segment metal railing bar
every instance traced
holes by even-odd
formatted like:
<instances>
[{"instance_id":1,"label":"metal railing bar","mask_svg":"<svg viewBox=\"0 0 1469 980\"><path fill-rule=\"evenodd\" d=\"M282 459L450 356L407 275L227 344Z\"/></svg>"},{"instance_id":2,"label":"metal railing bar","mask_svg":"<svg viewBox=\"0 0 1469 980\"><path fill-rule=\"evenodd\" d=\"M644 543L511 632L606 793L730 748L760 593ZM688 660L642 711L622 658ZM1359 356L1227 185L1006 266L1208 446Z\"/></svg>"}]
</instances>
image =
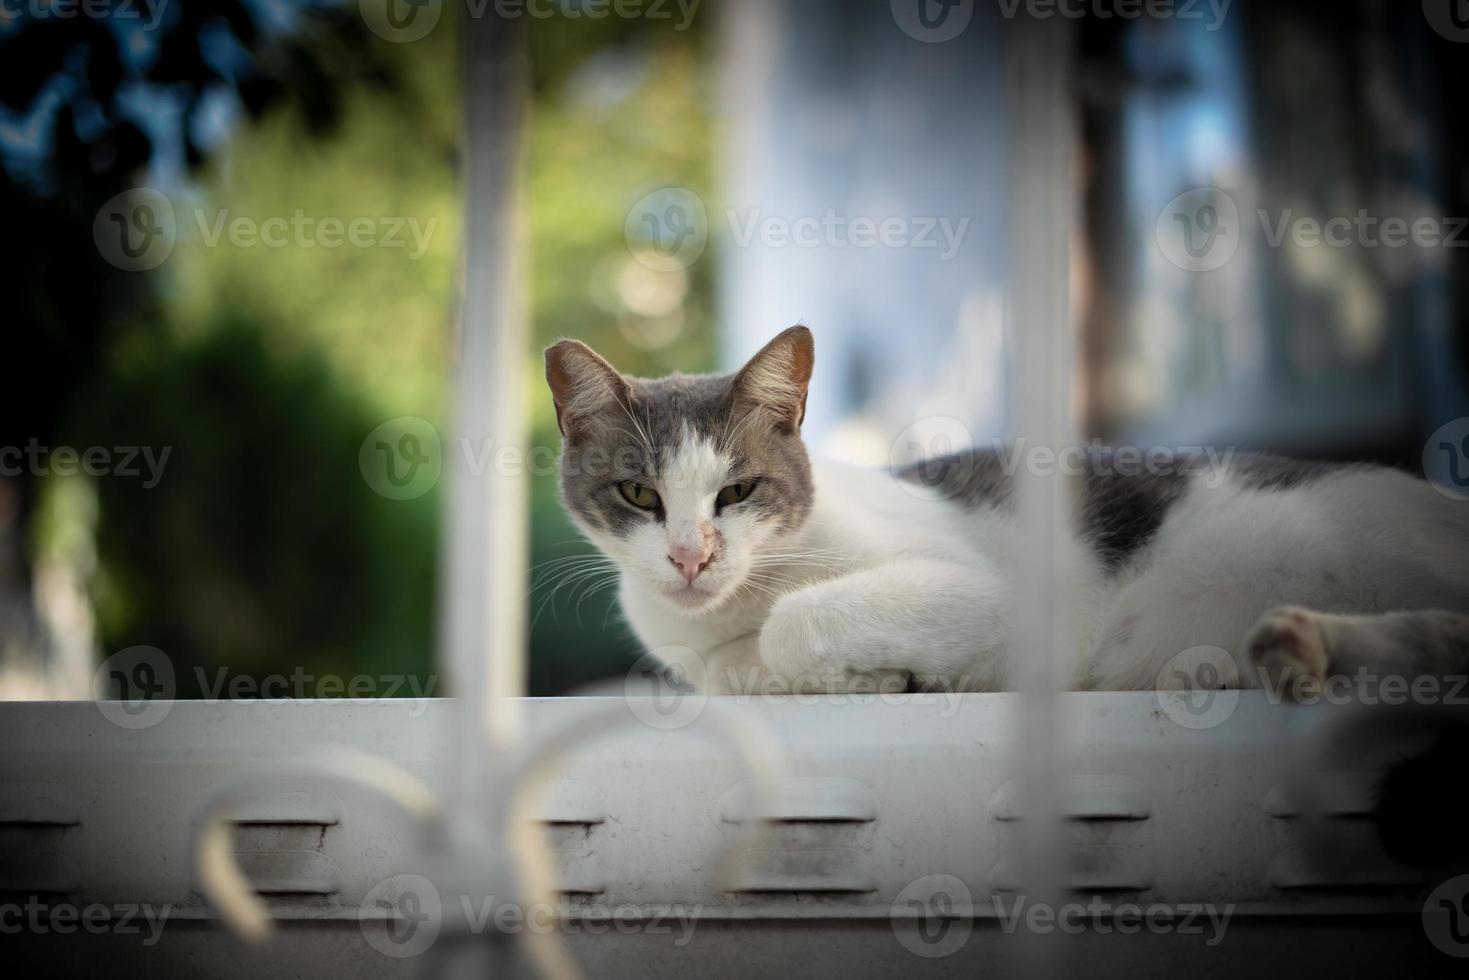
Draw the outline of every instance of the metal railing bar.
<instances>
[{"instance_id":1,"label":"metal railing bar","mask_svg":"<svg viewBox=\"0 0 1469 980\"><path fill-rule=\"evenodd\" d=\"M1071 409L1071 384L1075 361L1070 317L1068 256L1072 224L1072 120L1070 110L1070 26L1063 18L1020 17L1010 35L1012 167L1012 319L1016 353L1016 433L1030 444L1058 450L1075 442ZM1074 637L1066 615L1066 549L1070 516L1070 481L1059 472L1037 473L1021 468L1018 503L1023 548L1015 585L1016 606L1011 677L1019 693L1015 747L1016 783L1024 811L1033 818L1021 822L1020 876L1031 904L1058 905L1066 869L1065 829L1059 814L1060 779L1066 759L1065 674ZM1055 976L1063 954L1052 936L1029 937L1024 966L1035 976Z\"/></svg>"}]
</instances>

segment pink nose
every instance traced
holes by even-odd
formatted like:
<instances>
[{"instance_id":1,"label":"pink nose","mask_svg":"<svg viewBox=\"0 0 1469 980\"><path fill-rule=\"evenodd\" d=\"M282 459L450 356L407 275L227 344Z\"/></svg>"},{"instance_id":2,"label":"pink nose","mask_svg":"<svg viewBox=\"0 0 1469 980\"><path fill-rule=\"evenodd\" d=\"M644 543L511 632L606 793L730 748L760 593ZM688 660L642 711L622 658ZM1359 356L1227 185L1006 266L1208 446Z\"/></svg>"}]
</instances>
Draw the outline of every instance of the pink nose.
<instances>
[{"instance_id":1,"label":"pink nose","mask_svg":"<svg viewBox=\"0 0 1469 980\"><path fill-rule=\"evenodd\" d=\"M674 547L668 556L668 560L679 568L680 572L688 583L692 584L700 574L712 562L712 548L696 549L680 547Z\"/></svg>"}]
</instances>

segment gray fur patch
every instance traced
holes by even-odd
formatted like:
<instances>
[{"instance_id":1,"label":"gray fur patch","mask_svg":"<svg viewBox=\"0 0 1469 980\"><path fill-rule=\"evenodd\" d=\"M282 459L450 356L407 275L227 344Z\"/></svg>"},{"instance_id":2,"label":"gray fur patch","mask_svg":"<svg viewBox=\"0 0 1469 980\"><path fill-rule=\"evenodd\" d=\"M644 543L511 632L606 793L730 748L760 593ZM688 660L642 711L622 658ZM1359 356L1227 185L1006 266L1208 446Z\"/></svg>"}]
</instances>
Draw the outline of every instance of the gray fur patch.
<instances>
[{"instance_id":1,"label":"gray fur patch","mask_svg":"<svg viewBox=\"0 0 1469 980\"><path fill-rule=\"evenodd\" d=\"M1149 545L1173 507L1188 490L1199 461L1180 456L1159 457L1152 453L1147 472L1118 473L1115 450L1090 450L1082 483L1080 526L1102 564L1113 573L1125 567ZM896 472L899 478L926 486L941 496L971 509L990 507L1009 510L1013 505L1014 481L1006 456L997 450L975 450L909 465ZM1264 492L1277 492L1307 486L1338 473L1360 468L1362 464L1336 463L1293 459L1265 454L1246 454L1232 457L1226 471L1244 488Z\"/></svg>"},{"instance_id":2,"label":"gray fur patch","mask_svg":"<svg viewBox=\"0 0 1469 980\"><path fill-rule=\"evenodd\" d=\"M1329 476L1355 468L1360 468L1360 464L1348 464L1296 459L1266 454L1250 454L1237 457L1229 468L1230 472L1238 477L1240 484L1248 489L1271 491L1287 490L1311 484Z\"/></svg>"},{"instance_id":3,"label":"gray fur patch","mask_svg":"<svg viewBox=\"0 0 1469 980\"><path fill-rule=\"evenodd\" d=\"M1007 506L1011 501L1014 480L1007 470L1006 460L996 450L972 450L910 464L895 472L899 479L926 487L942 498L960 503L970 508Z\"/></svg>"},{"instance_id":4,"label":"gray fur patch","mask_svg":"<svg viewBox=\"0 0 1469 980\"><path fill-rule=\"evenodd\" d=\"M1116 573L1148 547L1172 508L1188 489L1198 461L1176 456L1161 458L1153 454L1147 472L1118 473L1115 450L1089 450L1082 486L1080 526L1105 568ZM910 465L896 472L899 478L929 487L942 497L972 509L989 507L1007 509L1013 506L1014 482L1006 456L997 450L975 450ZM1269 492L1302 487L1346 469L1351 465L1297 460L1261 454L1235 457L1227 468L1245 488Z\"/></svg>"},{"instance_id":5,"label":"gray fur patch","mask_svg":"<svg viewBox=\"0 0 1469 980\"><path fill-rule=\"evenodd\" d=\"M624 502L616 485L627 479L655 485L684 441L686 429L708 440L731 459L730 482L757 482L756 490L741 505L791 530L800 526L810 511L814 494L809 460L799 433L782 432L770 417L741 400L733 385L734 375L674 375L656 380L629 378L630 400L604 412L564 442L561 460L561 487L564 504L592 526L623 537L644 522L664 519L661 511L641 511Z\"/></svg>"},{"instance_id":6,"label":"gray fur patch","mask_svg":"<svg viewBox=\"0 0 1469 980\"><path fill-rule=\"evenodd\" d=\"M1121 569L1151 542L1173 506L1186 492L1190 479L1187 461L1175 458L1147 473L1120 475L1110 468L1092 467L1083 481L1082 527L1104 566L1111 572Z\"/></svg>"},{"instance_id":7,"label":"gray fur patch","mask_svg":"<svg viewBox=\"0 0 1469 980\"><path fill-rule=\"evenodd\" d=\"M1118 475L1109 450L1094 450L1088 453L1088 463L1082 482L1081 527L1102 563L1110 570L1118 570L1151 541L1171 507L1187 488L1186 462L1180 459L1170 459L1150 473ZM930 487L944 497L971 509L989 507L1012 510L1015 481L1006 457L996 450L973 450L960 454L910 465L897 472L899 478Z\"/></svg>"}]
</instances>

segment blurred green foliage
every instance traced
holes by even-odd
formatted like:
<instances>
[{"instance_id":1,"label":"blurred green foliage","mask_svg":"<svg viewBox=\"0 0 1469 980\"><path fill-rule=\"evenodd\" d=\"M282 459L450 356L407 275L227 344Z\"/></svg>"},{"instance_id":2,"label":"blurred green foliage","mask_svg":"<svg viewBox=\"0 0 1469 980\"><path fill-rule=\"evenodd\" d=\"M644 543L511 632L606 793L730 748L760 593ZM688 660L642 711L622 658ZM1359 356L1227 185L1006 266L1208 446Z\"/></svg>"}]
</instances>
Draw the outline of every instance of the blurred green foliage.
<instances>
[{"instance_id":1,"label":"blurred green foliage","mask_svg":"<svg viewBox=\"0 0 1469 980\"><path fill-rule=\"evenodd\" d=\"M164 648L179 668L180 696L200 696L195 667L210 679L221 666L233 674L432 674L438 493L400 502L373 493L358 468L358 447L376 426L399 415L427 418L449 439L446 384L456 308L462 221L456 174L462 109L455 33L442 24L427 39L384 51L399 81L390 91L367 77L343 86L334 130L314 136L300 106L283 105L239 126L176 198L179 240L145 316L108 336L98 383L78 401L62 433L70 444L172 446L165 478L155 489L122 479L98 479L96 607L104 652L144 643ZM710 126L703 30L613 19L535 21L531 33L534 95L523 170L534 345L526 354L534 444L556 446L560 440L542 380L540 349L562 335L583 338L631 374L706 369L714 360L708 254L688 272L658 273L636 262L622 236L627 209L650 189L679 184L708 199ZM526 596L535 620L530 653L532 694L553 694L623 669L637 654L605 591L593 596L542 584ZM288 217L299 211L311 217L415 219L432 233L424 256L382 247L243 247L207 238L220 219ZM533 482L532 565L590 551L561 513L553 475Z\"/></svg>"},{"instance_id":2,"label":"blurred green foliage","mask_svg":"<svg viewBox=\"0 0 1469 980\"><path fill-rule=\"evenodd\" d=\"M665 186L683 186L710 202L711 160L710 85L702 17L689 32L676 32L665 22L607 20L537 22L532 32L534 104L525 165L532 258L532 319L537 346L527 369L534 374L533 439L537 445L559 446L553 407L544 385L540 349L563 336L589 343L622 370L638 376L711 369L715 356L709 253L687 271L656 272L635 261L622 232L628 212L643 195ZM554 476L535 476L532 496L534 564L538 571L532 606L530 685L534 693L558 693L599 676L623 673L640 652L616 612L613 586L586 595L596 577L555 588L555 561L593 552L563 515Z\"/></svg>"}]
</instances>

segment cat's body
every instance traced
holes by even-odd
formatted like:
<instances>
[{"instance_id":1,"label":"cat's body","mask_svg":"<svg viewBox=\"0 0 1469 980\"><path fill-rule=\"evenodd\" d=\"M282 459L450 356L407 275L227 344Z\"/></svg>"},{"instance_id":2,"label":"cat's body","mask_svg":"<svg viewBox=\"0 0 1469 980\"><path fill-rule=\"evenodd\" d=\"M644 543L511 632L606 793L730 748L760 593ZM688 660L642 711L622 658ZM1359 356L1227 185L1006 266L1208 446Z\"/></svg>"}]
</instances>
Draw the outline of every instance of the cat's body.
<instances>
[{"instance_id":1,"label":"cat's body","mask_svg":"<svg viewBox=\"0 0 1469 980\"><path fill-rule=\"evenodd\" d=\"M1013 506L1017 455L974 451L897 473L810 463L800 446L799 427L811 365L810 334L797 327L783 334L735 377L626 380L581 345L554 347L547 363L567 443L562 490L578 525L621 567L621 607L643 646L709 690L844 690L856 683L907 681L920 688L990 692L1012 688L1011 587L1027 549ZM1214 458L1208 466L1149 453L1146 467L1093 453L1077 479L1078 519L1063 548L1069 681L1075 688L1109 690L1163 688L1205 683L1257 687L1260 665L1286 678L1355 666L1399 674L1463 670L1469 662L1469 549L1469 508L1405 473L1367 466L1338 467L1261 457ZM1370 620L1362 617L1437 611L1429 616ZM596 447L608 462L590 465Z\"/></svg>"}]
</instances>

